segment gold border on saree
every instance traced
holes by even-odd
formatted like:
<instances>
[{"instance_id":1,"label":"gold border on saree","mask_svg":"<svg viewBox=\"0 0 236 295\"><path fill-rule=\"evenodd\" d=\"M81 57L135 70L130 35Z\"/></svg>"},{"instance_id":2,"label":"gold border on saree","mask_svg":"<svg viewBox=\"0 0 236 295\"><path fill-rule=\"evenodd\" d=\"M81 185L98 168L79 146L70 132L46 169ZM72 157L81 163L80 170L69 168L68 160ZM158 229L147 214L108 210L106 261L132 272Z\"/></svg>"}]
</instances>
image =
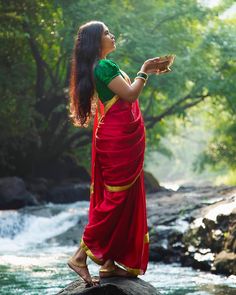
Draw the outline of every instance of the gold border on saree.
<instances>
[{"instance_id":1,"label":"gold border on saree","mask_svg":"<svg viewBox=\"0 0 236 295\"><path fill-rule=\"evenodd\" d=\"M137 176L135 178L132 182L126 185L120 186L112 186L104 184L105 187L108 191L113 192L118 192L126 190L130 188L136 181L140 175L142 171L142 169L141 169Z\"/></svg>"},{"instance_id":2,"label":"gold border on saree","mask_svg":"<svg viewBox=\"0 0 236 295\"><path fill-rule=\"evenodd\" d=\"M149 243L149 233L147 232L144 237L144 243Z\"/></svg>"},{"instance_id":3,"label":"gold border on saree","mask_svg":"<svg viewBox=\"0 0 236 295\"><path fill-rule=\"evenodd\" d=\"M81 238L81 241L80 245L89 257L96 263L100 265L103 265L104 263L104 261L99 259L96 257L94 255L84 242L83 239L84 238Z\"/></svg>"},{"instance_id":4,"label":"gold border on saree","mask_svg":"<svg viewBox=\"0 0 236 295\"><path fill-rule=\"evenodd\" d=\"M81 246L89 257L96 263L100 265L103 265L104 263L104 261L95 257L91 251L84 242L82 237L81 240ZM140 269L136 268L132 268L128 267L125 265L117 261L115 261L115 262L123 267L130 273L136 275L142 275L143 273L144 272ZM146 236L148 233L145 235ZM145 241L145 236L144 239Z\"/></svg>"},{"instance_id":5,"label":"gold border on saree","mask_svg":"<svg viewBox=\"0 0 236 295\"><path fill-rule=\"evenodd\" d=\"M106 102L104 102L104 114L108 113L107 112L112 106L119 98L119 97L120 96L116 95L114 96L109 100Z\"/></svg>"},{"instance_id":6,"label":"gold border on saree","mask_svg":"<svg viewBox=\"0 0 236 295\"><path fill-rule=\"evenodd\" d=\"M94 193L94 183L91 183L90 188L90 195Z\"/></svg>"}]
</instances>

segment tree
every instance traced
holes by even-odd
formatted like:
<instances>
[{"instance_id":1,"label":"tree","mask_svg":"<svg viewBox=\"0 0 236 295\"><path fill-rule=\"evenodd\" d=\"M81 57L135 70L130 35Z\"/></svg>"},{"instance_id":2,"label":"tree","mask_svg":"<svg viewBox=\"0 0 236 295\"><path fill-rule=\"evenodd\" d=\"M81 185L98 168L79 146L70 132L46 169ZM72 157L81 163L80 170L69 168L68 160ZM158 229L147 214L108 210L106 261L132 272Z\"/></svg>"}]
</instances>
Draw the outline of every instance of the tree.
<instances>
[{"instance_id":1,"label":"tree","mask_svg":"<svg viewBox=\"0 0 236 295\"><path fill-rule=\"evenodd\" d=\"M154 56L175 53L177 57L171 74L148 78L149 82L140 99L141 106L148 131L148 147L158 143L161 137L168 131L165 122L168 116L185 116L188 109L208 99L214 104L223 99L230 102L235 91L235 83L230 79L225 92L226 80L236 64L229 62L227 52L231 52L234 29L231 25L218 18L219 13L229 7L232 1L228 1L224 4L212 10L199 5L198 1L181 0L181 5L172 0L167 2L160 0L141 1L125 0L121 2L96 0L98 1L73 0L52 2L43 0L33 2L28 0L18 1L2 2L1 32L1 68L0 73L2 80L0 87L3 94L1 126L4 131L1 135L2 146L0 155L1 175L11 174L30 175L42 174L48 163L54 163L66 155L77 155L80 149L89 155L91 138L91 127L87 129L74 128L68 118L68 90L70 67L70 60L73 44L73 40L80 25L88 20L95 19L104 21L117 37L118 49L111 57L118 61L121 68L134 78L144 60Z\"/></svg>"}]
</instances>

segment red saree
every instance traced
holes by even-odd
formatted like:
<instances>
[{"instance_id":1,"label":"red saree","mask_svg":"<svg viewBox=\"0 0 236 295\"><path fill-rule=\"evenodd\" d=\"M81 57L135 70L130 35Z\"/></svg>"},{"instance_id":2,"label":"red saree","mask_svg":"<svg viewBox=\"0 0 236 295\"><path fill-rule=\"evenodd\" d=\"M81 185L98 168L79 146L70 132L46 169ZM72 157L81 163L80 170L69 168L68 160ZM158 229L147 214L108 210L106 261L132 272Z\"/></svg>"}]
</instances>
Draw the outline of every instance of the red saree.
<instances>
[{"instance_id":1,"label":"red saree","mask_svg":"<svg viewBox=\"0 0 236 295\"><path fill-rule=\"evenodd\" d=\"M81 245L91 259L101 265L108 259L112 259L118 264L122 266L129 272L136 275L140 275L144 274L147 268L149 253L149 243L146 212L146 198L145 194L143 169L145 146L145 128L143 118L139 106L138 100L132 103L127 102L121 99L117 96L115 96L105 104L105 108L99 100L94 122L92 150L91 181L91 189L89 215L89 222L85 228L81 241Z\"/></svg>"}]
</instances>

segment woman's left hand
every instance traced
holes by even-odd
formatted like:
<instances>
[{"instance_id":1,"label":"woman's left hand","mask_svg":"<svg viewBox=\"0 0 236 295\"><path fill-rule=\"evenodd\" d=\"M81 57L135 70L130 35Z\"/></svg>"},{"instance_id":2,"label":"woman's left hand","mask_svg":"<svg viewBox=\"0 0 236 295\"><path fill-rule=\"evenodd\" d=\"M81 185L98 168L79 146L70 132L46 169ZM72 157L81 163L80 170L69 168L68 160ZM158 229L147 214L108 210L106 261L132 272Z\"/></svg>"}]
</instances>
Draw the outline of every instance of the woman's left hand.
<instances>
[{"instance_id":1,"label":"woman's left hand","mask_svg":"<svg viewBox=\"0 0 236 295\"><path fill-rule=\"evenodd\" d=\"M160 59L161 58L157 57L155 58L149 59L144 62L141 68L141 72L142 71L148 74L157 74L158 70L159 71L157 67L157 64Z\"/></svg>"},{"instance_id":2,"label":"woman's left hand","mask_svg":"<svg viewBox=\"0 0 236 295\"><path fill-rule=\"evenodd\" d=\"M169 68L165 68L167 69L160 71L162 70L157 69L156 75L157 74L158 75L166 73L171 72L171 69Z\"/></svg>"},{"instance_id":3,"label":"woman's left hand","mask_svg":"<svg viewBox=\"0 0 236 295\"><path fill-rule=\"evenodd\" d=\"M170 72L172 70L169 68L164 69L166 70L160 70L158 67L158 62L160 62L160 57L156 57L156 58L149 59L145 61L141 68L141 72L142 71L148 74L156 74L158 75Z\"/></svg>"}]
</instances>

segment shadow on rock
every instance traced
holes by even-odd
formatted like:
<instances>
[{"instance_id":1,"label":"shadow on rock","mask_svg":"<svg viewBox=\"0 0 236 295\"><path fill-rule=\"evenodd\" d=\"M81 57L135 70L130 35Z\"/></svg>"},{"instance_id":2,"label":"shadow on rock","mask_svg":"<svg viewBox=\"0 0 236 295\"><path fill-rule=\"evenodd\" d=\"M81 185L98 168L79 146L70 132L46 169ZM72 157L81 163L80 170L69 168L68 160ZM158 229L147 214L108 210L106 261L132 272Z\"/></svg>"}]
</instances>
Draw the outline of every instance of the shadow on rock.
<instances>
[{"instance_id":1,"label":"shadow on rock","mask_svg":"<svg viewBox=\"0 0 236 295\"><path fill-rule=\"evenodd\" d=\"M79 279L70 283L67 287L60 291L57 295L75 295L79 294L94 295L94 294L99 295L133 295L131 294L138 295L160 295L152 285L138 278L128 278L115 277L111 278L103 278L100 282L100 286L86 288L86 285L83 280Z\"/></svg>"}]
</instances>

